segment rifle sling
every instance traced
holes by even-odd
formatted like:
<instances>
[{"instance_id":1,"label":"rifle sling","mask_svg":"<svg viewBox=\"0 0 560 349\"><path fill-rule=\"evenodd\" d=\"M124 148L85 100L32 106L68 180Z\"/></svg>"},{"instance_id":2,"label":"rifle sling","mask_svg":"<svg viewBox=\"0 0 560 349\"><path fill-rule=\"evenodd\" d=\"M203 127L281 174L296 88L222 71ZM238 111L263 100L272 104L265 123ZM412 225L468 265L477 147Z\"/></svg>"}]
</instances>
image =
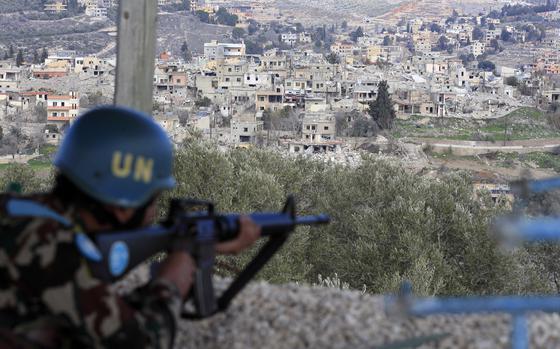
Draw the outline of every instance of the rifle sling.
<instances>
[{"instance_id":1,"label":"rifle sling","mask_svg":"<svg viewBox=\"0 0 560 349\"><path fill-rule=\"evenodd\" d=\"M217 301L217 308L214 314L226 311L232 301L255 276L268 262L278 251L282 247L289 237L289 233L285 233L280 235L272 235L264 246L260 250L255 258L250 262L230 285L222 294ZM182 318L190 320L201 320L205 318L197 314L185 312L181 315Z\"/></svg>"},{"instance_id":2,"label":"rifle sling","mask_svg":"<svg viewBox=\"0 0 560 349\"><path fill-rule=\"evenodd\" d=\"M218 311L221 312L225 311L229 306L231 302L234 298L256 275L278 251L282 247L289 237L289 233L283 233L285 234L271 236L265 245L261 249L257 255L244 269L230 285L226 291L222 294L218 300Z\"/></svg>"}]
</instances>

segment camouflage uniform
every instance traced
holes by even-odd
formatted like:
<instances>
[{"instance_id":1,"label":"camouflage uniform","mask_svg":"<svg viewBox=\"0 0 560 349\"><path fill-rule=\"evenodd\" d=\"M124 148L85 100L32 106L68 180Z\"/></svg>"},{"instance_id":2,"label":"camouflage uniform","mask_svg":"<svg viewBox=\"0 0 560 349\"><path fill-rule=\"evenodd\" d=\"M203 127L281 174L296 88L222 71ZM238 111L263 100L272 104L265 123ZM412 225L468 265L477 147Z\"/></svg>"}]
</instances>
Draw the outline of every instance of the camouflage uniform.
<instances>
[{"instance_id":1,"label":"camouflage uniform","mask_svg":"<svg viewBox=\"0 0 560 349\"><path fill-rule=\"evenodd\" d=\"M69 229L54 220L41 218L14 218L6 215L6 203L12 197L0 194L0 347L5 348L11 342L13 347L26 348L84 348L95 347L164 348L172 346L173 339L181 302L177 289L173 285L157 282L137 290L125 297L118 296L112 286L102 282L91 275L87 263L74 244L74 236L79 227ZM51 195L45 194L25 198L41 203L75 223L74 208L65 206Z\"/></svg>"}]
</instances>

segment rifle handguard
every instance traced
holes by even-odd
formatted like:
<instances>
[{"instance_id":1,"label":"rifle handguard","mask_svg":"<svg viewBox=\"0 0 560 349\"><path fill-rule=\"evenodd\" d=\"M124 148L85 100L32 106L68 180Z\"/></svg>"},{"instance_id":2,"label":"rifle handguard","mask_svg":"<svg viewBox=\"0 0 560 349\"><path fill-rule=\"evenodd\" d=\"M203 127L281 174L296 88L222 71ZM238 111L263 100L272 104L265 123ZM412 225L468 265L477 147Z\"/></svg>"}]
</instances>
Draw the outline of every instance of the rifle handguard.
<instances>
[{"instance_id":1,"label":"rifle handguard","mask_svg":"<svg viewBox=\"0 0 560 349\"><path fill-rule=\"evenodd\" d=\"M196 309L196 313L184 313L182 317L192 319L203 319L226 309L237 294L245 287L284 244L292 231L299 225L316 225L329 223L329 217L325 215L296 217L294 199L290 195L281 213L255 213L248 216L261 228L262 236L270 238L256 256L236 278L218 299L215 294L212 281L213 268L215 263L215 243L235 239L239 232L239 214L215 215L213 203L195 200L172 200L169 218L159 225L134 231L101 233L95 235L95 242L103 257L100 262L90 261L94 275L103 280L109 282L119 279L127 272L159 252L181 249L191 253L197 264L194 284L190 293ZM206 211L191 211L195 206L206 206Z\"/></svg>"}]
</instances>

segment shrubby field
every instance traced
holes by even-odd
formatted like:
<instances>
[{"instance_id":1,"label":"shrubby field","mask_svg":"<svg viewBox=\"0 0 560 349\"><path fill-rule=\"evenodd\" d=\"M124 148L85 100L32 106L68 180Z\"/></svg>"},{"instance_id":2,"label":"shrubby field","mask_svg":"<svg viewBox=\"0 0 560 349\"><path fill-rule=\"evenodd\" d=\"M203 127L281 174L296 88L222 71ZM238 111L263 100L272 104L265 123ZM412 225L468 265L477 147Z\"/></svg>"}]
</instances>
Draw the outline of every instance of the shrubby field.
<instances>
[{"instance_id":1,"label":"shrubby field","mask_svg":"<svg viewBox=\"0 0 560 349\"><path fill-rule=\"evenodd\" d=\"M21 11L38 10L42 10L44 1L36 0L0 0L0 13L7 13Z\"/></svg>"},{"instance_id":2,"label":"shrubby field","mask_svg":"<svg viewBox=\"0 0 560 349\"><path fill-rule=\"evenodd\" d=\"M421 177L410 173L397 165L367 157L358 168L352 168L285 157L262 149L221 151L208 144L188 142L177 151L175 171L179 186L162 197L162 216L165 210L164 204L172 196L191 197L214 200L219 211L250 212L256 210L279 210L289 192L297 195L299 214L329 213L334 221L330 226L319 229L301 229L259 277L275 283L296 282L314 284L319 276L337 276L352 287L372 293L394 292L404 279L411 280L418 294L434 295L553 292L557 291L553 281L558 271L547 249L518 250L514 252L501 251L488 233L488 224L494 216L504 212L484 196L476 198L467 175L453 174L437 179ZM41 180L30 166L12 165L4 170L0 183L4 188L12 181L22 182L24 191L46 189L51 177ZM218 272L224 276L240 268L250 254L221 260Z\"/></svg>"}]
</instances>

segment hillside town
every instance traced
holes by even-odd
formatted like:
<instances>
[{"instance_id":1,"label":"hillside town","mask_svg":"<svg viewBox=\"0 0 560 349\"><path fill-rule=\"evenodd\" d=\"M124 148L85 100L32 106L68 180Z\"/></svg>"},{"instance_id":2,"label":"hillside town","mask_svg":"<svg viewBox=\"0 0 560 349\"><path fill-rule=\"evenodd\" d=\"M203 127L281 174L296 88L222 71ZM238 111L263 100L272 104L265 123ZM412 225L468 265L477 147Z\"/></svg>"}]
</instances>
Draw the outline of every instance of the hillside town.
<instances>
[{"instance_id":1,"label":"hillside town","mask_svg":"<svg viewBox=\"0 0 560 349\"><path fill-rule=\"evenodd\" d=\"M0 285L0 347L82 348L97 347L241 348L322 348L545 349L560 348L560 195L560 0L0 0Z\"/></svg>"},{"instance_id":2,"label":"hillside town","mask_svg":"<svg viewBox=\"0 0 560 349\"><path fill-rule=\"evenodd\" d=\"M448 167L477 172L477 186L494 186L497 193L509 192L500 183L519 174L520 169L531 168L536 176L545 176L560 169L554 153L560 144L560 13L557 1L551 0L539 4L511 3L489 6L484 13L478 6L463 14L454 9L444 17L428 11L424 16L403 5L382 16L350 16L319 25L305 21L270 1L159 0L161 26L172 16L224 31L213 35L176 32L181 27L161 29L154 75L154 117L179 144L187 137L209 139L223 147L270 147L284 153L307 156L348 164L359 162L361 151L397 158L415 170L438 170ZM0 117L2 129L2 153L10 158L32 159L45 144L58 146L68 126L83 112L113 100L116 57L114 18L118 0L60 0L42 2L37 15L64 20L77 17L82 22L98 24L95 31L107 40L97 53L73 48L72 42L58 39L49 45L40 46L30 40L5 37L0 48ZM390 96L386 105L379 105L386 95Z\"/></svg>"}]
</instances>

